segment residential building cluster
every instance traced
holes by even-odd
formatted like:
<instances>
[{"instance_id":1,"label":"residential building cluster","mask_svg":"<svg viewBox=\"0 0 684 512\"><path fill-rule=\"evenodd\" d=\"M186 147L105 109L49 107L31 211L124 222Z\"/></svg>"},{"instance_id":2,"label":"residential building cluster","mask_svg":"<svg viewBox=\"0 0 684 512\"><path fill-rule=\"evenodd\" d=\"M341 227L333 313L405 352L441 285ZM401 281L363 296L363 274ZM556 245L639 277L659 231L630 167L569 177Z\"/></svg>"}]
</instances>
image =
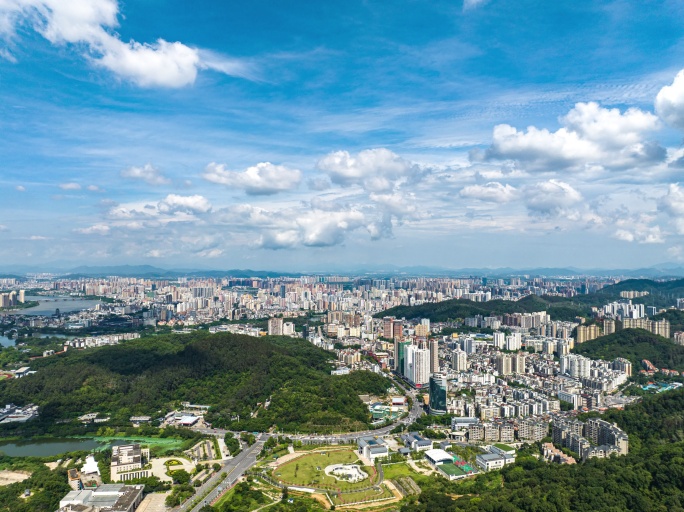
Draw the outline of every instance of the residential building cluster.
<instances>
[{"instance_id":1,"label":"residential building cluster","mask_svg":"<svg viewBox=\"0 0 684 512\"><path fill-rule=\"evenodd\" d=\"M584 460L591 458L606 458L613 454L620 455L627 455L629 447L629 439L627 434L615 425L597 418L592 418L584 422L554 416L552 434L554 444L568 449L578 454Z\"/></svg>"}]
</instances>

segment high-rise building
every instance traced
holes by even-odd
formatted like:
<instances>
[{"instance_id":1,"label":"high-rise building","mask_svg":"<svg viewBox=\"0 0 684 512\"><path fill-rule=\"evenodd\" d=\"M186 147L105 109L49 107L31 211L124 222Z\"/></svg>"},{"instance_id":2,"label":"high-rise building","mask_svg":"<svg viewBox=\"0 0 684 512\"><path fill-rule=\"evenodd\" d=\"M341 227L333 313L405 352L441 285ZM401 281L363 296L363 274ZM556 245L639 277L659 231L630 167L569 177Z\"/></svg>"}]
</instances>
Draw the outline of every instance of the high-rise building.
<instances>
[{"instance_id":1,"label":"high-rise building","mask_svg":"<svg viewBox=\"0 0 684 512\"><path fill-rule=\"evenodd\" d=\"M586 326L584 325L578 325L577 330L576 343L580 344L597 338L602 335L601 328L596 324Z\"/></svg>"},{"instance_id":2,"label":"high-rise building","mask_svg":"<svg viewBox=\"0 0 684 512\"><path fill-rule=\"evenodd\" d=\"M431 339L429 343L430 357L430 373L435 373L440 371L439 363L438 344L438 339Z\"/></svg>"},{"instance_id":3,"label":"high-rise building","mask_svg":"<svg viewBox=\"0 0 684 512\"><path fill-rule=\"evenodd\" d=\"M518 353L513 355L511 361L511 369L513 373L525 373L526 369L526 356L522 353Z\"/></svg>"},{"instance_id":4,"label":"high-rise building","mask_svg":"<svg viewBox=\"0 0 684 512\"><path fill-rule=\"evenodd\" d=\"M496 358L496 368L499 374L503 376L508 375L512 373L512 369L511 356L508 354L498 354Z\"/></svg>"},{"instance_id":5,"label":"high-rise building","mask_svg":"<svg viewBox=\"0 0 684 512\"><path fill-rule=\"evenodd\" d=\"M615 333L616 327L615 320L611 319L604 319L603 324L603 329L604 335L609 335Z\"/></svg>"},{"instance_id":6,"label":"high-rise building","mask_svg":"<svg viewBox=\"0 0 684 512\"><path fill-rule=\"evenodd\" d=\"M422 349L414 345L409 345L406 350L404 365L405 370L404 375L408 380L418 387L421 387L429 383L430 370L430 351L426 349Z\"/></svg>"},{"instance_id":7,"label":"high-rise building","mask_svg":"<svg viewBox=\"0 0 684 512\"><path fill-rule=\"evenodd\" d=\"M522 338L520 333L513 333L505 338L506 342L506 350L512 351L516 351L521 349L522 343Z\"/></svg>"},{"instance_id":8,"label":"high-rise building","mask_svg":"<svg viewBox=\"0 0 684 512\"><path fill-rule=\"evenodd\" d=\"M503 349L505 346L505 333L497 331L498 332L494 332L493 337L493 342L495 347L499 349Z\"/></svg>"},{"instance_id":9,"label":"high-rise building","mask_svg":"<svg viewBox=\"0 0 684 512\"><path fill-rule=\"evenodd\" d=\"M455 371L467 371L467 355L464 351L458 350L454 350L452 354L452 369Z\"/></svg>"},{"instance_id":10,"label":"high-rise building","mask_svg":"<svg viewBox=\"0 0 684 512\"><path fill-rule=\"evenodd\" d=\"M284 323L283 318L279 318L273 317L274 318L269 318L268 323L268 335L283 335L283 325Z\"/></svg>"},{"instance_id":11,"label":"high-rise building","mask_svg":"<svg viewBox=\"0 0 684 512\"><path fill-rule=\"evenodd\" d=\"M442 415L447 413L447 403L448 383L446 377L440 374L433 374L429 380L429 406L430 414Z\"/></svg>"},{"instance_id":12,"label":"high-rise building","mask_svg":"<svg viewBox=\"0 0 684 512\"><path fill-rule=\"evenodd\" d=\"M392 339L394 331L393 330L393 325L395 318L396 317L384 317L383 320L383 337L387 339Z\"/></svg>"},{"instance_id":13,"label":"high-rise building","mask_svg":"<svg viewBox=\"0 0 684 512\"><path fill-rule=\"evenodd\" d=\"M401 339L403 338L403 325L402 321L397 321L396 319L393 323L393 338L396 339L398 338Z\"/></svg>"}]
</instances>

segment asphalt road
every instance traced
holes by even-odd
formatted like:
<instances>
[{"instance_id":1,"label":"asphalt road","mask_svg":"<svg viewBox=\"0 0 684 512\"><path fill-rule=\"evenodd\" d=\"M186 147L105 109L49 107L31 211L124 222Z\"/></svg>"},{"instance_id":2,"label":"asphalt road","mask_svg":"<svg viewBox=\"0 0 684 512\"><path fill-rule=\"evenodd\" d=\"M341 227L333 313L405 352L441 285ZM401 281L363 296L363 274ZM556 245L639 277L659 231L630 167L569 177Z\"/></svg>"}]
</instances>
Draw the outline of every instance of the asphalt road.
<instances>
[{"instance_id":1,"label":"asphalt road","mask_svg":"<svg viewBox=\"0 0 684 512\"><path fill-rule=\"evenodd\" d=\"M208 489L213 487L219 482L221 483L215 488L199 503L194 507L190 509L190 504L195 500L191 499L176 510L179 512L197 512L206 504L210 504L225 489L233 486L244 474L249 469L256 463L257 458L270 434L261 434L256 443L233 458L225 462L221 470L217 473L206 483L197 489L197 495L203 495ZM226 478L221 477L221 473L226 473Z\"/></svg>"}]
</instances>

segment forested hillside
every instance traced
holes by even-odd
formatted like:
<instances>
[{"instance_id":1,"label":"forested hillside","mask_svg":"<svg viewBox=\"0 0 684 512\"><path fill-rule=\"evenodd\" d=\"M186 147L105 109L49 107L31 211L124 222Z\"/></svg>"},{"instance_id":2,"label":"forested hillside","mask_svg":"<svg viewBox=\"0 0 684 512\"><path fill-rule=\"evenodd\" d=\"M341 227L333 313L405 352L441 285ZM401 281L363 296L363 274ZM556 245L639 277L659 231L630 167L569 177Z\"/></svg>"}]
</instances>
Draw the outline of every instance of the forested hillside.
<instances>
[{"instance_id":1,"label":"forested hillside","mask_svg":"<svg viewBox=\"0 0 684 512\"><path fill-rule=\"evenodd\" d=\"M632 362L635 374L641 366L641 360L647 359L660 368L664 368L684 371L684 347L676 344L670 340L641 329L625 329L610 335L600 337L575 346L574 352L595 359L603 359L610 360L620 357L625 357Z\"/></svg>"},{"instance_id":2,"label":"forested hillside","mask_svg":"<svg viewBox=\"0 0 684 512\"><path fill-rule=\"evenodd\" d=\"M559 465L542 462L529 454L518 457L517 463L502 469L503 485L494 487L486 485L493 475L489 474L478 476L475 481L450 482L439 480L411 503L401 508L402 512L520 512L620 512L627 511L650 512L684 512L684 390L651 397L623 411L611 411L605 417L627 431L630 437L630 455L608 459L595 459L575 465Z\"/></svg>"},{"instance_id":3,"label":"forested hillside","mask_svg":"<svg viewBox=\"0 0 684 512\"><path fill-rule=\"evenodd\" d=\"M641 303L662 308L673 306L678 298L684 297L684 279L658 282L646 279L629 279L614 285L609 285L594 293L567 298L566 297L529 295L518 301L495 300L487 302L475 302L463 299L456 299L416 306L398 306L376 314L375 317L392 316L409 319L426 318L436 322L454 320L477 315L502 315L506 313L547 311L554 320L572 320L577 316L590 316L591 307L600 307L607 303L619 300L621 291L648 291L649 295L631 300L635 303Z\"/></svg>"},{"instance_id":4,"label":"forested hillside","mask_svg":"<svg viewBox=\"0 0 684 512\"><path fill-rule=\"evenodd\" d=\"M126 423L131 415L145 414L156 417L176 403L183 401L212 405L208 419L216 425L229 425L231 417L240 416L240 428L264 430L275 424L283 429L316 430L363 427L369 419L368 410L356 395L364 393L384 393L389 383L384 377L363 372L339 377L331 377L328 361L335 356L301 340L282 337L258 338L228 334L196 333L145 338L114 346L70 352L65 354L32 362L32 367L37 373L21 379L0 382L0 403L37 403L40 407L41 423L51 423L59 419L71 419L88 412L101 412L112 416L112 421ZM268 410L261 408L255 418L250 418L258 403L265 403L270 396L272 400Z\"/></svg>"},{"instance_id":5,"label":"forested hillside","mask_svg":"<svg viewBox=\"0 0 684 512\"><path fill-rule=\"evenodd\" d=\"M476 302L464 299L456 299L416 306L398 306L384 311L375 315L375 317L392 316L409 319L420 318L428 318L434 322L442 322L480 315L486 316L501 315L508 313L526 313L541 311L547 311L554 320L572 320L577 316L587 316L590 312L590 307L573 300L560 297L538 297L533 294L518 301L493 300L486 302Z\"/></svg>"}]
</instances>

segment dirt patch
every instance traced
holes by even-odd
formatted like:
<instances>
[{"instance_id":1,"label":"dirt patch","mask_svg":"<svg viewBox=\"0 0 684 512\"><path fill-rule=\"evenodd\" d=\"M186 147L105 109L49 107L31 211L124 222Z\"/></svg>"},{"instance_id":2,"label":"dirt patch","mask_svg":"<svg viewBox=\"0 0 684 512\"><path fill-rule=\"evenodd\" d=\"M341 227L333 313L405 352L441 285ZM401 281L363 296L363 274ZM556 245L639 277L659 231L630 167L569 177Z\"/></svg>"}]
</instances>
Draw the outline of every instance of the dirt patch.
<instances>
[{"instance_id":1,"label":"dirt patch","mask_svg":"<svg viewBox=\"0 0 684 512\"><path fill-rule=\"evenodd\" d=\"M326 509L330 509L330 503L328 499L325 495L316 493L315 493L310 496L317 501Z\"/></svg>"},{"instance_id":2,"label":"dirt patch","mask_svg":"<svg viewBox=\"0 0 684 512\"><path fill-rule=\"evenodd\" d=\"M6 486L15 483L23 481L27 479L31 476L31 472L19 471L12 471L4 470L0 472L0 486Z\"/></svg>"}]
</instances>

